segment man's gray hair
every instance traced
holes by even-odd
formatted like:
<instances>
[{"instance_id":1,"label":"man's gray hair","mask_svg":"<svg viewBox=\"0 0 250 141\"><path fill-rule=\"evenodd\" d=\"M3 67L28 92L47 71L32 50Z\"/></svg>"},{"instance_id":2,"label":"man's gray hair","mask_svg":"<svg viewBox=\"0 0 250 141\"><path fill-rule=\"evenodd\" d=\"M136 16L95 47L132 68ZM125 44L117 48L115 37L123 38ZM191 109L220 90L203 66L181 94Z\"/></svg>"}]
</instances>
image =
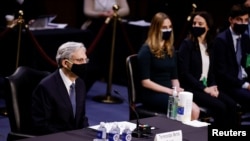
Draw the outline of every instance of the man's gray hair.
<instances>
[{"instance_id":1,"label":"man's gray hair","mask_svg":"<svg viewBox=\"0 0 250 141\"><path fill-rule=\"evenodd\" d=\"M61 67L61 60L63 59L67 59L71 58L72 53L75 52L76 49L80 48L84 48L85 52L86 50L86 49L83 43L79 42L75 42L72 41L64 43L58 48L56 56L56 61L59 67Z\"/></svg>"}]
</instances>

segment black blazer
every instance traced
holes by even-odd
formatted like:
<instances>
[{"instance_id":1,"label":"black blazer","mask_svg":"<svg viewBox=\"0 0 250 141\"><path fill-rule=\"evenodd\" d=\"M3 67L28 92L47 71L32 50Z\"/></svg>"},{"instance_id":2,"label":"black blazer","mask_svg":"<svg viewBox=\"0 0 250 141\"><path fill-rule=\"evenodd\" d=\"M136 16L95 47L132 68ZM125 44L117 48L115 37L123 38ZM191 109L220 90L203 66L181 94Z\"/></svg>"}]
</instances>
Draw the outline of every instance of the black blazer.
<instances>
[{"instance_id":1,"label":"black blazer","mask_svg":"<svg viewBox=\"0 0 250 141\"><path fill-rule=\"evenodd\" d=\"M181 85L184 89L189 90L199 90L203 91L205 87L201 81L199 80L201 76L202 72L202 60L201 53L199 47L195 47L195 43L193 42L189 39L185 39L181 44L178 53L178 65L179 77ZM209 51L210 64L209 67L207 82L207 85L210 86L216 85L212 69L213 63L213 56L212 51Z\"/></svg>"},{"instance_id":2,"label":"black blazer","mask_svg":"<svg viewBox=\"0 0 250 141\"><path fill-rule=\"evenodd\" d=\"M42 80L38 86L34 91L32 99L32 117L33 121L34 129L36 129L35 134L47 134L52 133L69 130L80 129L88 126L88 120L85 114L85 98L86 100L85 84L83 80L79 78L76 81L76 115L74 119L71 103L67 90L61 77L58 70L57 70L47 77Z\"/></svg>"},{"instance_id":3,"label":"black blazer","mask_svg":"<svg viewBox=\"0 0 250 141\"><path fill-rule=\"evenodd\" d=\"M216 78L218 85L226 89L231 88L240 88L246 80L242 80L238 79L238 67L235 53L233 41L230 29L229 28L224 31L218 34L214 42L214 66ZM248 36L244 34L241 38L242 58L242 62L241 60L242 67L244 67L249 77L250 73L249 68L250 67L246 68L246 58L250 51L250 41Z\"/></svg>"}]
</instances>

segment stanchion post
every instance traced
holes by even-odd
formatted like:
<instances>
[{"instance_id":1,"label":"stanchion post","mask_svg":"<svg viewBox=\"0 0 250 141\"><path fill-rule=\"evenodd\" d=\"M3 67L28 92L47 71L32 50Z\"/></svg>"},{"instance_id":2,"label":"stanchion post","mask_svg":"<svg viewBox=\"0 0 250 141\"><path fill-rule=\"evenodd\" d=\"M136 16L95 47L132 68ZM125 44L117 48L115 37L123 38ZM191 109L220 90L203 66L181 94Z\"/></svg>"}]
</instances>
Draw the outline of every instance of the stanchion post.
<instances>
[{"instance_id":1,"label":"stanchion post","mask_svg":"<svg viewBox=\"0 0 250 141\"><path fill-rule=\"evenodd\" d=\"M117 5L113 5L113 7L114 13L112 18L113 20L113 24L112 41L111 53L110 60L109 73L107 87L106 91L106 95L102 96L97 96L93 98L93 100L98 102L105 103L111 103L109 104L118 103L122 103L123 101L119 98L111 95L112 88L112 84L113 68L114 55L116 35L116 31L117 19L118 21L120 17L119 16L117 13L118 9L119 11L119 6ZM105 21L106 25L107 24L110 22L111 18L108 17Z\"/></svg>"},{"instance_id":2,"label":"stanchion post","mask_svg":"<svg viewBox=\"0 0 250 141\"><path fill-rule=\"evenodd\" d=\"M17 18L17 23L19 26L18 33L19 31L18 36L17 50L16 61L16 68L18 68L19 64L20 52L21 42L21 38L22 30L24 22L23 16L23 12L21 9L19 12L18 20Z\"/></svg>"}]
</instances>

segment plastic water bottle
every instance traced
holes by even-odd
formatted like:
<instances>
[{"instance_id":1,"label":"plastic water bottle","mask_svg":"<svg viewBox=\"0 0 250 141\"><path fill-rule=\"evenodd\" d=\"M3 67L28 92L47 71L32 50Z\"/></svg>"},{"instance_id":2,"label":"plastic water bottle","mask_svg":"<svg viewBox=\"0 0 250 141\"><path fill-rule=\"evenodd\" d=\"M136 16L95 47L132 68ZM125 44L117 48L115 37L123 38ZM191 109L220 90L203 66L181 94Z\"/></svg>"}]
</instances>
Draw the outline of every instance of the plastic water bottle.
<instances>
[{"instance_id":1,"label":"plastic water bottle","mask_svg":"<svg viewBox=\"0 0 250 141\"><path fill-rule=\"evenodd\" d=\"M106 140L107 134L107 130L105 126L105 123L104 122L100 122L100 126L98 128L97 135L97 139L102 139L104 141Z\"/></svg>"},{"instance_id":2,"label":"plastic water bottle","mask_svg":"<svg viewBox=\"0 0 250 141\"><path fill-rule=\"evenodd\" d=\"M108 140L111 141L119 141L120 137L120 129L117 123L114 123L109 132L108 136Z\"/></svg>"},{"instance_id":3,"label":"plastic water bottle","mask_svg":"<svg viewBox=\"0 0 250 141\"><path fill-rule=\"evenodd\" d=\"M129 127L130 126L125 126L125 127L122 133L121 137L122 141L131 141L132 139L132 132Z\"/></svg>"},{"instance_id":4,"label":"plastic water bottle","mask_svg":"<svg viewBox=\"0 0 250 141\"><path fill-rule=\"evenodd\" d=\"M173 93L170 97L169 95L168 106L167 117L171 119L176 119L177 113L178 102L177 93L176 87L174 87Z\"/></svg>"}]
</instances>

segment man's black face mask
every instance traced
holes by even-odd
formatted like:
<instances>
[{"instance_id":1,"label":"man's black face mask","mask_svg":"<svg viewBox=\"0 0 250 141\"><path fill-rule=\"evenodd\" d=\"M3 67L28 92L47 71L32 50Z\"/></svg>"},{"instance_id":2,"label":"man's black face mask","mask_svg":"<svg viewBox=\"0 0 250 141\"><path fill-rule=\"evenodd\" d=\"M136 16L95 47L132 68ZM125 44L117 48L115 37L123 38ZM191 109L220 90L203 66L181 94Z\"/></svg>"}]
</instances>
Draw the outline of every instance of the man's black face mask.
<instances>
[{"instance_id":1,"label":"man's black face mask","mask_svg":"<svg viewBox=\"0 0 250 141\"><path fill-rule=\"evenodd\" d=\"M88 65L84 64L73 64L71 70L73 73L82 78L83 77L85 76L86 70L86 66Z\"/></svg>"},{"instance_id":2,"label":"man's black face mask","mask_svg":"<svg viewBox=\"0 0 250 141\"><path fill-rule=\"evenodd\" d=\"M235 23L233 29L233 31L237 34L243 34L246 30L248 28L248 24L239 24Z\"/></svg>"}]
</instances>

